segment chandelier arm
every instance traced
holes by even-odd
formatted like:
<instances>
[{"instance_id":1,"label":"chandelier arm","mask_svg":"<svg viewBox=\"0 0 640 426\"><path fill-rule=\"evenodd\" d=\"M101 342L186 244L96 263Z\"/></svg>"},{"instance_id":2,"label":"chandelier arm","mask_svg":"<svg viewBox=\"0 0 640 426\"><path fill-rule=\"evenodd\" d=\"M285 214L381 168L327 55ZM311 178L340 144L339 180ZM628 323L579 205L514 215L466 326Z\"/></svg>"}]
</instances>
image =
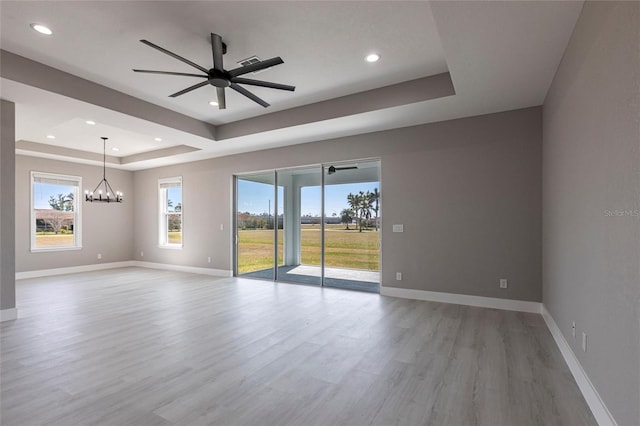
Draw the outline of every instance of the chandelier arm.
<instances>
[{"instance_id":1,"label":"chandelier arm","mask_svg":"<svg viewBox=\"0 0 640 426\"><path fill-rule=\"evenodd\" d=\"M104 180L104 179L100 181L94 190L93 193L97 193L97 192L102 184Z\"/></svg>"},{"instance_id":2,"label":"chandelier arm","mask_svg":"<svg viewBox=\"0 0 640 426\"><path fill-rule=\"evenodd\" d=\"M107 179L105 178L104 180L105 184L105 188L108 189L108 193L110 193L114 195L115 198L116 194L113 190L109 183Z\"/></svg>"}]
</instances>

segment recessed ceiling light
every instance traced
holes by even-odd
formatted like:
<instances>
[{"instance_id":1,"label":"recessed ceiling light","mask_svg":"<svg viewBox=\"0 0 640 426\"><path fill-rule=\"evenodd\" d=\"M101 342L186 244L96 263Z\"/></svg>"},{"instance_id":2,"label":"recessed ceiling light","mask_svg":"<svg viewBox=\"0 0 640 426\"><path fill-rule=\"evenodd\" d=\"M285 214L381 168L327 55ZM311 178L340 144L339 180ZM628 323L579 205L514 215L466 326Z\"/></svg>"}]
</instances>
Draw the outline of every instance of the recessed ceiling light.
<instances>
[{"instance_id":1,"label":"recessed ceiling light","mask_svg":"<svg viewBox=\"0 0 640 426\"><path fill-rule=\"evenodd\" d=\"M119 148L115 147L112 147L112 151L117 151L115 152L119 151Z\"/></svg>"},{"instance_id":2,"label":"recessed ceiling light","mask_svg":"<svg viewBox=\"0 0 640 426\"><path fill-rule=\"evenodd\" d=\"M45 26L40 24L32 23L30 26L36 31L42 34L47 35L52 35L53 33L51 29Z\"/></svg>"},{"instance_id":3,"label":"recessed ceiling light","mask_svg":"<svg viewBox=\"0 0 640 426\"><path fill-rule=\"evenodd\" d=\"M365 60L368 62L372 62L370 63L376 62L380 59L380 55L376 54L377 53L373 53L366 56Z\"/></svg>"},{"instance_id":4,"label":"recessed ceiling light","mask_svg":"<svg viewBox=\"0 0 640 426\"><path fill-rule=\"evenodd\" d=\"M46 138L50 139L54 139L57 138L53 135L47 135Z\"/></svg>"},{"instance_id":5,"label":"recessed ceiling light","mask_svg":"<svg viewBox=\"0 0 640 426\"><path fill-rule=\"evenodd\" d=\"M209 104L209 105L213 106L217 106L219 105L218 102L214 101L210 101Z\"/></svg>"},{"instance_id":6,"label":"recessed ceiling light","mask_svg":"<svg viewBox=\"0 0 640 426\"><path fill-rule=\"evenodd\" d=\"M157 137L153 139L156 141L159 142L163 141L162 140L162 138Z\"/></svg>"},{"instance_id":7,"label":"recessed ceiling light","mask_svg":"<svg viewBox=\"0 0 640 426\"><path fill-rule=\"evenodd\" d=\"M96 122L91 120L87 120L84 122L88 125L95 125L96 123Z\"/></svg>"}]
</instances>

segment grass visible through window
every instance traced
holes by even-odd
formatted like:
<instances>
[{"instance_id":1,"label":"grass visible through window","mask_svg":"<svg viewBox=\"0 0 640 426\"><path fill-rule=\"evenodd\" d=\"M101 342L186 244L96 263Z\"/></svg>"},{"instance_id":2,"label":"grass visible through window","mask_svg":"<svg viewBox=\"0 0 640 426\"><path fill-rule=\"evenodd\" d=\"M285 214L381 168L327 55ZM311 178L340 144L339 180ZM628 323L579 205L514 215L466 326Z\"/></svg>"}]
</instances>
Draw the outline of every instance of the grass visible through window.
<instances>
[{"instance_id":1,"label":"grass visible through window","mask_svg":"<svg viewBox=\"0 0 640 426\"><path fill-rule=\"evenodd\" d=\"M68 246L70 247L74 246L74 235L71 233L66 234L44 233L37 233L35 238L36 242L35 247L39 248L62 247Z\"/></svg>"},{"instance_id":2,"label":"grass visible through window","mask_svg":"<svg viewBox=\"0 0 640 426\"><path fill-rule=\"evenodd\" d=\"M378 246L379 232L371 229L360 232L356 229L346 230L344 225L327 225L325 235L325 266L330 267L340 267L375 271L379 270L379 251ZM255 230L239 230L238 267L239 274L273 267L273 230L259 229ZM302 264L309 265L320 265L321 233L320 225L301 225L301 250ZM278 230L278 248L279 264L282 264L283 254L283 230Z\"/></svg>"},{"instance_id":3,"label":"grass visible through window","mask_svg":"<svg viewBox=\"0 0 640 426\"><path fill-rule=\"evenodd\" d=\"M180 231L169 231L168 234L168 244L176 244L181 245L182 243L182 232Z\"/></svg>"}]
</instances>

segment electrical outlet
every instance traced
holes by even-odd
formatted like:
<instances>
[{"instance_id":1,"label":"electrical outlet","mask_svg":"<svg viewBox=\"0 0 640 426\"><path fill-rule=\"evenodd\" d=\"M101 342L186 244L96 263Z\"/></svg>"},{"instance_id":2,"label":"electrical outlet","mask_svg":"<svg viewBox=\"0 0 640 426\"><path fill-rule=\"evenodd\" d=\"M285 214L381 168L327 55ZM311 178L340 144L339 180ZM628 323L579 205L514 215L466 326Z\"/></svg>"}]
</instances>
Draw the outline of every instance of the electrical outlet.
<instances>
[{"instance_id":1,"label":"electrical outlet","mask_svg":"<svg viewBox=\"0 0 640 426\"><path fill-rule=\"evenodd\" d=\"M508 285L507 279L500 279L499 284L501 289L505 289L509 286Z\"/></svg>"},{"instance_id":2,"label":"electrical outlet","mask_svg":"<svg viewBox=\"0 0 640 426\"><path fill-rule=\"evenodd\" d=\"M208 263L211 263L211 257L208 257L207 260Z\"/></svg>"},{"instance_id":3,"label":"electrical outlet","mask_svg":"<svg viewBox=\"0 0 640 426\"><path fill-rule=\"evenodd\" d=\"M401 281L402 279L402 273L400 272L396 272L396 280Z\"/></svg>"},{"instance_id":4,"label":"electrical outlet","mask_svg":"<svg viewBox=\"0 0 640 426\"><path fill-rule=\"evenodd\" d=\"M583 352L586 352L587 350L587 335L584 331L582 334L582 348Z\"/></svg>"},{"instance_id":5,"label":"electrical outlet","mask_svg":"<svg viewBox=\"0 0 640 426\"><path fill-rule=\"evenodd\" d=\"M144 252L142 251L140 251L140 256L143 257L144 257Z\"/></svg>"},{"instance_id":6,"label":"electrical outlet","mask_svg":"<svg viewBox=\"0 0 640 426\"><path fill-rule=\"evenodd\" d=\"M573 322L572 323L572 335L574 339L576 336L576 325L575 321Z\"/></svg>"},{"instance_id":7,"label":"electrical outlet","mask_svg":"<svg viewBox=\"0 0 640 426\"><path fill-rule=\"evenodd\" d=\"M102 259L102 254L100 253L97 254L97 258L98 260Z\"/></svg>"},{"instance_id":8,"label":"electrical outlet","mask_svg":"<svg viewBox=\"0 0 640 426\"><path fill-rule=\"evenodd\" d=\"M220 224L220 229L221 231L224 230L224 225L222 224Z\"/></svg>"}]
</instances>

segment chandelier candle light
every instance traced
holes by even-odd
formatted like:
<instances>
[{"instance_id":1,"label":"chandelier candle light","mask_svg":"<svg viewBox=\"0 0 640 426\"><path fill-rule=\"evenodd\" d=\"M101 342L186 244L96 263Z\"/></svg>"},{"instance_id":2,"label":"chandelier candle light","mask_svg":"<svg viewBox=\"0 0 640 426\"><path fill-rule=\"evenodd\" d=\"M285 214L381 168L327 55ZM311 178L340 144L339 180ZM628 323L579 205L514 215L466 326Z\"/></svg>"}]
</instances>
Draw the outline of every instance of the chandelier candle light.
<instances>
[{"instance_id":1,"label":"chandelier candle light","mask_svg":"<svg viewBox=\"0 0 640 426\"><path fill-rule=\"evenodd\" d=\"M90 202L115 202L119 203L123 202L123 193L119 191L114 192L109 183L106 177L106 145L107 137L100 137L103 141L103 178L92 192L85 190L85 201ZM104 195L102 189L100 189L101 185L104 187Z\"/></svg>"}]
</instances>

